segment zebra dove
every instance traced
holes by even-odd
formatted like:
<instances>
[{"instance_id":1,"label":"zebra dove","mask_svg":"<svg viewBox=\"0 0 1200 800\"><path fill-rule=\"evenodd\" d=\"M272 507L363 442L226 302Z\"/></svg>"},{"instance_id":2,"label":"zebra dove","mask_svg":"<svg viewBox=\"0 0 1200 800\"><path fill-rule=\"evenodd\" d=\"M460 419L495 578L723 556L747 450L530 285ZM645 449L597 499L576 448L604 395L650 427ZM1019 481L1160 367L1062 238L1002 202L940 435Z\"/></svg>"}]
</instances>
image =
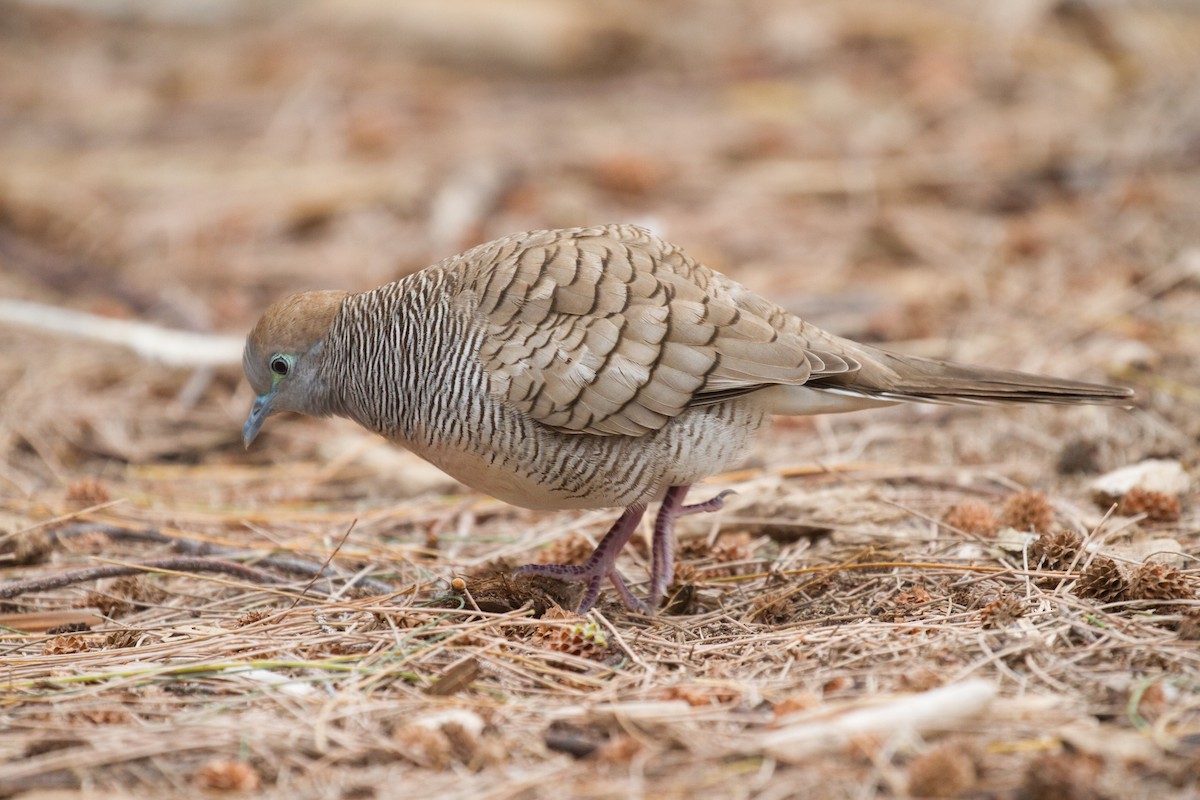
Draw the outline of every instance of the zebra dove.
<instances>
[{"instance_id":1,"label":"zebra dove","mask_svg":"<svg viewBox=\"0 0 1200 800\"><path fill-rule=\"evenodd\" d=\"M829 334L692 259L679 248L636 226L609 226L521 233L482 245L366 293L323 291L297 294L270 306L247 338L243 370L257 395L242 434L249 447L267 416L282 411L343 416L411 450L471 487L513 504L538 509L621 507L625 510L583 565L548 564L519 567L519 572L587 582L579 613L593 606L607 577L630 608L653 612L673 577L674 520L683 515L720 509L726 492L704 503L683 505L690 484L735 465L771 415L799 415L848 411L904 401L951 402L1126 403L1131 390L894 354ZM654 526L649 604L637 600L616 568L617 556L653 500L662 500Z\"/></svg>"}]
</instances>

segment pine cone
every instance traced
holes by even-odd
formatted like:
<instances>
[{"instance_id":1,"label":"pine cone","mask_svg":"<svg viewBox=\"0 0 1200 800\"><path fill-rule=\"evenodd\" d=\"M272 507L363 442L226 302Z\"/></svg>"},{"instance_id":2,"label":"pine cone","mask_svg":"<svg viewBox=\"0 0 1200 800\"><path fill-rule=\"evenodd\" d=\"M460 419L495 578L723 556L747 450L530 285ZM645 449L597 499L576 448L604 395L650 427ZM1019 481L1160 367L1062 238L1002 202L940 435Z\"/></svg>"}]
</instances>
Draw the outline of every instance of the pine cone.
<instances>
[{"instance_id":1,"label":"pine cone","mask_svg":"<svg viewBox=\"0 0 1200 800\"><path fill-rule=\"evenodd\" d=\"M398 752L409 761L418 766L439 771L447 769L452 762L453 755L451 742L441 728L433 728L410 723L401 725L393 731L392 740Z\"/></svg>"},{"instance_id":2,"label":"pine cone","mask_svg":"<svg viewBox=\"0 0 1200 800\"><path fill-rule=\"evenodd\" d=\"M711 555L714 560L720 563L746 561L753 557L754 549L751 535L746 532L741 531L721 534L711 548Z\"/></svg>"},{"instance_id":3,"label":"pine cone","mask_svg":"<svg viewBox=\"0 0 1200 800\"><path fill-rule=\"evenodd\" d=\"M1006 502L998 518L999 525L1003 527L1011 527L1019 531L1031 531L1039 533L1048 533L1054 524L1054 512L1045 494L1037 491L1025 491L1011 496Z\"/></svg>"},{"instance_id":4,"label":"pine cone","mask_svg":"<svg viewBox=\"0 0 1200 800\"><path fill-rule=\"evenodd\" d=\"M914 759L909 767L908 780L908 790L911 795L930 797L958 797L972 793L978 783L977 768L978 755L968 743L951 740Z\"/></svg>"},{"instance_id":5,"label":"pine cone","mask_svg":"<svg viewBox=\"0 0 1200 800\"><path fill-rule=\"evenodd\" d=\"M750 560L754 555L754 543L749 532L722 533L710 548L702 549L698 559L709 558L714 564L704 568L704 577L709 578L728 577L744 573L748 569L745 565L736 563Z\"/></svg>"},{"instance_id":6,"label":"pine cone","mask_svg":"<svg viewBox=\"0 0 1200 800\"><path fill-rule=\"evenodd\" d=\"M1177 569L1168 565L1154 562L1147 562L1139 565L1133 572L1130 578L1128 593L1130 599L1143 600L1176 600L1191 599L1195 597L1195 588L1186 576Z\"/></svg>"},{"instance_id":7,"label":"pine cone","mask_svg":"<svg viewBox=\"0 0 1200 800\"><path fill-rule=\"evenodd\" d=\"M91 648L91 644L88 639L75 635L61 635L47 641L43 646L43 655L62 655L83 652Z\"/></svg>"},{"instance_id":8,"label":"pine cone","mask_svg":"<svg viewBox=\"0 0 1200 800\"><path fill-rule=\"evenodd\" d=\"M539 624L536 629L536 638L547 649L587 658L598 659L603 657L609 649L607 635L603 628L593 621L581 618L574 614L561 609L551 608L543 615L542 620L558 620L577 619L576 623L568 625Z\"/></svg>"},{"instance_id":9,"label":"pine cone","mask_svg":"<svg viewBox=\"0 0 1200 800\"><path fill-rule=\"evenodd\" d=\"M85 477L71 483L67 488L65 498L67 503L75 508L99 505L109 501L111 496L104 484L92 477Z\"/></svg>"},{"instance_id":10,"label":"pine cone","mask_svg":"<svg viewBox=\"0 0 1200 800\"><path fill-rule=\"evenodd\" d=\"M1200 641L1200 609L1188 609L1183 613L1182 618L1178 625L1178 635L1180 639L1191 641Z\"/></svg>"},{"instance_id":11,"label":"pine cone","mask_svg":"<svg viewBox=\"0 0 1200 800\"><path fill-rule=\"evenodd\" d=\"M662 612L669 614L683 614L690 613L693 609L696 598L696 584L700 580L699 572L691 562L679 561L674 566L673 579L666 591L666 599Z\"/></svg>"},{"instance_id":12,"label":"pine cone","mask_svg":"<svg viewBox=\"0 0 1200 800\"><path fill-rule=\"evenodd\" d=\"M794 597L787 594L782 595L774 592L768 592L759 597L755 602L751 616L753 620L767 624L783 624L792 620L795 613L793 605Z\"/></svg>"},{"instance_id":13,"label":"pine cone","mask_svg":"<svg viewBox=\"0 0 1200 800\"><path fill-rule=\"evenodd\" d=\"M699 579L699 572L695 566L689 562L678 562L674 565L672 587L677 587L689 584L695 584Z\"/></svg>"},{"instance_id":14,"label":"pine cone","mask_svg":"<svg viewBox=\"0 0 1200 800\"><path fill-rule=\"evenodd\" d=\"M896 593L893 597L893 601L898 609L904 612L910 612L932 601L932 597L926 589L920 586L915 586Z\"/></svg>"},{"instance_id":15,"label":"pine cone","mask_svg":"<svg viewBox=\"0 0 1200 800\"><path fill-rule=\"evenodd\" d=\"M1080 597L1098 600L1102 603L1114 602L1125 599L1130 584L1124 573L1117 563L1109 558L1100 556L1094 559L1081 575L1076 584L1075 593Z\"/></svg>"},{"instance_id":16,"label":"pine cone","mask_svg":"<svg viewBox=\"0 0 1200 800\"><path fill-rule=\"evenodd\" d=\"M263 609L252 609L243 613L237 620L235 624L236 627L244 627L258 622L270 616L270 612Z\"/></svg>"},{"instance_id":17,"label":"pine cone","mask_svg":"<svg viewBox=\"0 0 1200 800\"><path fill-rule=\"evenodd\" d=\"M594 547L583 535L573 534L569 536L557 539L539 552L535 558L535 563L558 564L581 564L592 554Z\"/></svg>"},{"instance_id":18,"label":"pine cone","mask_svg":"<svg viewBox=\"0 0 1200 800\"><path fill-rule=\"evenodd\" d=\"M199 788L211 792L255 792L261 788L261 777L254 767L242 760L211 760L199 770L194 777L194 782Z\"/></svg>"},{"instance_id":19,"label":"pine cone","mask_svg":"<svg viewBox=\"0 0 1200 800\"><path fill-rule=\"evenodd\" d=\"M1015 597L1005 593L1000 595L984 606L980 612L981 623L984 628L1004 628L1024 615L1027 610L1025 603Z\"/></svg>"},{"instance_id":20,"label":"pine cone","mask_svg":"<svg viewBox=\"0 0 1200 800\"><path fill-rule=\"evenodd\" d=\"M1146 515L1147 520L1157 522L1171 522L1179 520L1181 516L1181 507L1179 499L1175 496L1160 492L1135 487L1129 491L1120 499L1118 509L1119 513L1125 516Z\"/></svg>"},{"instance_id":21,"label":"pine cone","mask_svg":"<svg viewBox=\"0 0 1200 800\"><path fill-rule=\"evenodd\" d=\"M1057 753L1048 753L1037 757L1027 763L1023 783L1019 791L1019 796L1028 800L1098 800L1111 796L1098 790L1098 777L1104 764L1103 759L1099 756L1065 750Z\"/></svg>"},{"instance_id":22,"label":"pine cone","mask_svg":"<svg viewBox=\"0 0 1200 800\"><path fill-rule=\"evenodd\" d=\"M952 528L969 533L986 537L994 536L998 529L996 515L989 506L981 502L972 500L966 500L950 508L943 517L943 523Z\"/></svg>"},{"instance_id":23,"label":"pine cone","mask_svg":"<svg viewBox=\"0 0 1200 800\"><path fill-rule=\"evenodd\" d=\"M979 607L982 601L978 589L971 585L955 587L951 593L951 600L956 606L960 606L970 610Z\"/></svg>"},{"instance_id":24,"label":"pine cone","mask_svg":"<svg viewBox=\"0 0 1200 800\"><path fill-rule=\"evenodd\" d=\"M1042 534L1031 544L1030 553L1036 561L1045 561L1046 565L1052 569L1068 569L1082 548L1083 542L1082 537L1073 531L1061 530L1051 534Z\"/></svg>"}]
</instances>

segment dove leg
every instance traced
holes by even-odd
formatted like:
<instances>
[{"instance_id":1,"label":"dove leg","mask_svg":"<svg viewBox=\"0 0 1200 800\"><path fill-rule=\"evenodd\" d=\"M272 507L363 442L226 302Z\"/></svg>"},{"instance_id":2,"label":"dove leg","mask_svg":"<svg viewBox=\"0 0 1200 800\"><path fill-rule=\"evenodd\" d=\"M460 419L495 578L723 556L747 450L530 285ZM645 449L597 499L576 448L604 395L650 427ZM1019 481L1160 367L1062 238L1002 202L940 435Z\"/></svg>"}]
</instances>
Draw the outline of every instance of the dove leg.
<instances>
[{"instance_id":1,"label":"dove leg","mask_svg":"<svg viewBox=\"0 0 1200 800\"><path fill-rule=\"evenodd\" d=\"M692 514L717 511L722 508L726 497L734 493L731 489L723 491L713 498L705 502L689 505L682 504L690 485L671 486L665 494L655 521L652 543L652 571L649 603L650 609L657 609L673 578L675 538L673 525L678 518Z\"/></svg>"},{"instance_id":2,"label":"dove leg","mask_svg":"<svg viewBox=\"0 0 1200 800\"><path fill-rule=\"evenodd\" d=\"M614 585L627 607L644 613L647 609L646 605L634 597L615 565L620 552L635 531L646 509L644 504L638 503L626 509L606 534L586 562L581 565L557 564L531 564L520 566L513 573L520 575L538 575L567 580L585 581L588 587L578 610L580 614L586 613L595 603L598 598L603 579L607 577Z\"/></svg>"}]
</instances>

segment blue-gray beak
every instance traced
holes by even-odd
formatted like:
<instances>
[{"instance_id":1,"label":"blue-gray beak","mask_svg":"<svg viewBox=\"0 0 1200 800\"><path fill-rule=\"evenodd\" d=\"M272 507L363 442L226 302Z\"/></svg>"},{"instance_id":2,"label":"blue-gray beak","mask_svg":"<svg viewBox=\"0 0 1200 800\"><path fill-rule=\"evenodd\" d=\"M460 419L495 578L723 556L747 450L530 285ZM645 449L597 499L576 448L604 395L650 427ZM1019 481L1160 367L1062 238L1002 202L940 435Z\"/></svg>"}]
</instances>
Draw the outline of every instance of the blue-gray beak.
<instances>
[{"instance_id":1,"label":"blue-gray beak","mask_svg":"<svg viewBox=\"0 0 1200 800\"><path fill-rule=\"evenodd\" d=\"M244 445L247 449L257 436L262 425L271 412L271 404L275 393L274 388L266 394L256 397L243 428L243 439Z\"/></svg>"}]
</instances>

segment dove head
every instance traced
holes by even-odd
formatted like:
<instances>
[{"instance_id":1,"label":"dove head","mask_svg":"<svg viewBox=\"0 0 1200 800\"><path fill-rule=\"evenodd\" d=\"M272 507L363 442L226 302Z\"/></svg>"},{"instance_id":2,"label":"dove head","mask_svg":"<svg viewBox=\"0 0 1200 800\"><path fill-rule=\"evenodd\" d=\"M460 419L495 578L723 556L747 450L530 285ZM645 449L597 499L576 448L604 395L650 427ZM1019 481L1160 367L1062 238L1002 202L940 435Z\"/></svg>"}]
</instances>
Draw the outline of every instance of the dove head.
<instances>
[{"instance_id":1,"label":"dove head","mask_svg":"<svg viewBox=\"0 0 1200 800\"><path fill-rule=\"evenodd\" d=\"M332 324L348 293L339 291L316 291L297 294L277 302L268 308L248 336L243 355L243 369L256 396L243 430L243 443L248 447L269 415L285 411L322 415L329 413L330 401L327 388L317 369L319 357Z\"/></svg>"}]
</instances>

